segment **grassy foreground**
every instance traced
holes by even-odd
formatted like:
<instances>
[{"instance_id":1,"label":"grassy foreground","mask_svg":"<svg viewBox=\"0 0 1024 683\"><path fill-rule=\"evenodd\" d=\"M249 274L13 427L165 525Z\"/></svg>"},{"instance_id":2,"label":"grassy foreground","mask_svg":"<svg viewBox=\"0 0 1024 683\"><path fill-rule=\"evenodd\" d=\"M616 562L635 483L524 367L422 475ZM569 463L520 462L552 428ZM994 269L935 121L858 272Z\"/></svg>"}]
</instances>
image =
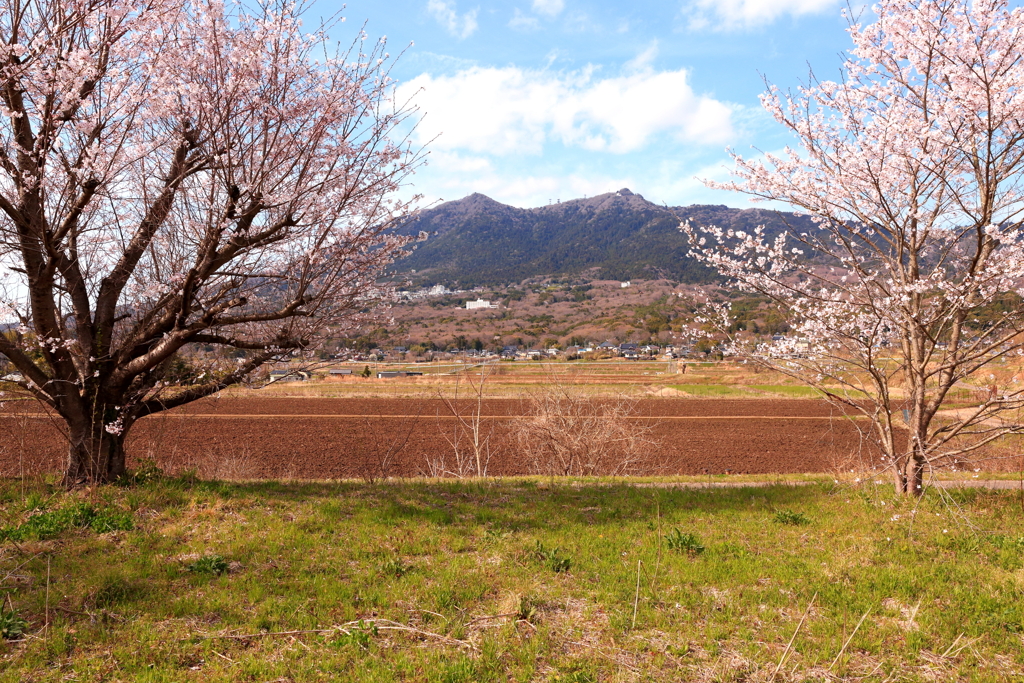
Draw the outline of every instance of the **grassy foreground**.
<instances>
[{"instance_id":1,"label":"grassy foreground","mask_svg":"<svg viewBox=\"0 0 1024 683\"><path fill-rule=\"evenodd\" d=\"M2 609L0 627L15 637L0 646L0 681L555 681L581 683L590 681L1019 680L1024 670L1024 516L1016 492L932 492L915 508L892 497L890 487L843 488L822 484L760 488L684 490L524 481L357 484L228 483L159 478L130 488L109 487L66 495L42 484L0 483Z\"/></svg>"}]
</instances>

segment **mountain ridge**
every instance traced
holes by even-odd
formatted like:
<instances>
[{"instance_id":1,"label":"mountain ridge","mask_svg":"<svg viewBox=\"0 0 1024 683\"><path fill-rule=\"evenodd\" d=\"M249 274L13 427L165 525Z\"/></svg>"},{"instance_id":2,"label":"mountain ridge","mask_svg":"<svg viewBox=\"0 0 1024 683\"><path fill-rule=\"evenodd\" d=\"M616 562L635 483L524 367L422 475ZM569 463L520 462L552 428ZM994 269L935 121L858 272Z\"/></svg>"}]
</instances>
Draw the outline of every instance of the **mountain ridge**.
<instances>
[{"instance_id":1,"label":"mountain ridge","mask_svg":"<svg viewBox=\"0 0 1024 683\"><path fill-rule=\"evenodd\" d=\"M736 209L722 205L660 206L625 188L618 191L532 208L515 208L478 193L425 210L401 228L403 233L427 232L431 237L415 246L415 251L395 264L396 272L426 284L489 285L520 282L530 278L588 276L594 279L643 279L666 278L690 284L714 283L718 276L688 256L689 246L679 228L680 221L751 231L762 224L770 235L787 229L814 230L813 220L803 215L764 209Z\"/></svg>"}]
</instances>

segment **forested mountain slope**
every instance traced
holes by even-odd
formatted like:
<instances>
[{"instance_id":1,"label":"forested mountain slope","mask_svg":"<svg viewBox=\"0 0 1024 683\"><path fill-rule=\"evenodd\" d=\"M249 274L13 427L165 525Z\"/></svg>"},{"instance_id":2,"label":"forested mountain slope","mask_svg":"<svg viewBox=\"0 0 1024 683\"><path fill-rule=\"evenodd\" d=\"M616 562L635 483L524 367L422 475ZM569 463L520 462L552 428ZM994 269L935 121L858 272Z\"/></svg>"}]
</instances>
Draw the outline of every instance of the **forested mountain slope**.
<instances>
[{"instance_id":1,"label":"forested mountain slope","mask_svg":"<svg viewBox=\"0 0 1024 683\"><path fill-rule=\"evenodd\" d=\"M414 253L396 264L397 270L423 284L442 283L466 286L511 283L534 277L583 275L596 279L640 279L667 278L687 283L712 282L714 275L687 256L688 246L678 227L680 220L750 231L763 223L771 234L791 227L799 231L814 230L810 219L790 213L759 209L740 210L719 205L698 205L668 208L654 204L627 189L531 209L514 208L477 193L424 211L404 229L410 232L427 231L432 237L416 245Z\"/></svg>"}]
</instances>

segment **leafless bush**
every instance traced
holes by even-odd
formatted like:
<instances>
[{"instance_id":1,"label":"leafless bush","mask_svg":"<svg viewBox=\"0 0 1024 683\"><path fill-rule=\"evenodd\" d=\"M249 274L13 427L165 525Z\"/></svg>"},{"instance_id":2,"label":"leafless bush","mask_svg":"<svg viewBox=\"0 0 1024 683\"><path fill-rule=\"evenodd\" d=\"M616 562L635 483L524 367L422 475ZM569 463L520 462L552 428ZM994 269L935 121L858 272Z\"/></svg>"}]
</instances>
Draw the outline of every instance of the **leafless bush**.
<instances>
[{"instance_id":1,"label":"leafless bush","mask_svg":"<svg viewBox=\"0 0 1024 683\"><path fill-rule=\"evenodd\" d=\"M513 425L513 436L532 474L572 476L617 476L631 474L651 474L661 470L655 454L660 444L653 434L654 425L641 414L639 399L620 395L613 398L597 398L585 395L578 388L556 383L545 391L533 395L525 401L523 418Z\"/></svg>"},{"instance_id":2,"label":"leafless bush","mask_svg":"<svg viewBox=\"0 0 1024 683\"><path fill-rule=\"evenodd\" d=\"M447 477L486 476L491 458L497 451L494 420L485 420L483 414L484 388L489 377L501 370L492 364L480 366L479 372L469 371L457 377L452 397L438 392L446 411L445 419L451 418L451 428L442 427L440 431L449 445L449 452L436 454L427 460L427 474L432 477ZM468 388L461 400L460 391L464 375ZM439 411L438 422L442 421L442 415Z\"/></svg>"},{"instance_id":3,"label":"leafless bush","mask_svg":"<svg viewBox=\"0 0 1024 683\"><path fill-rule=\"evenodd\" d=\"M239 452L234 452L224 457L219 457L210 463L208 477L216 480L227 481L244 481L256 478L258 472L249 447L244 445Z\"/></svg>"}]
</instances>

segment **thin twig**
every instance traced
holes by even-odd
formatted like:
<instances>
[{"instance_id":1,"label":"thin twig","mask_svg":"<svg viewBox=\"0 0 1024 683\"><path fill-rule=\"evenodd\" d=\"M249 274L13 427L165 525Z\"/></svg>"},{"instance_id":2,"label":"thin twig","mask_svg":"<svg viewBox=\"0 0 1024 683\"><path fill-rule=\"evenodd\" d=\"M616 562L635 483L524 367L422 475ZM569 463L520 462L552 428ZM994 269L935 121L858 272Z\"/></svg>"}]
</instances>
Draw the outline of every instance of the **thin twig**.
<instances>
[{"instance_id":1,"label":"thin twig","mask_svg":"<svg viewBox=\"0 0 1024 683\"><path fill-rule=\"evenodd\" d=\"M909 624L908 628L916 628L915 623L916 616L919 610L921 603L920 599L917 604L914 608L908 620L908 624Z\"/></svg>"},{"instance_id":2,"label":"thin twig","mask_svg":"<svg viewBox=\"0 0 1024 683\"><path fill-rule=\"evenodd\" d=\"M955 657L961 653L964 649L971 647L980 640L983 638L980 636L966 641L954 650L957 643L964 634L961 634L947 650L942 656L944 658L950 657Z\"/></svg>"},{"instance_id":3,"label":"thin twig","mask_svg":"<svg viewBox=\"0 0 1024 683\"><path fill-rule=\"evenodd\" d=\"M809 603L807 608L800 621L784 652L769 681L774 681L783 664L788 656L794 642L815 601L818 593L816 592Z\"/></svg>"},{"instance_id":4,"label":"thin twig","mask_svg":"<svg viewBox=\"0 0 1024 683\"><path fill-rule=\"evenodd\" d=\"M831 672L833 668L842 656L850 643L869 614L871 610L869 609L862 617L851 634L847 639L839 652L827 670Z\"/></svg>"},{"instance_id":5,"label":"thin twig","mask_svg":"<svg viewBox=\"0 0 1024 683\"><path fill-rule=\"evenodd\" d=\"M961 632L945 652L940 656L943 658L947 657L960 640L962 639L965 634Z\"/></svg>"},{"instance_id":6,"label":"thin twig","mask_svg":"<svg viewBox=\"0 0 1024 683\"><path fill-rule=\"evenodd\" d=\"M657 528L657 542L656 565L654 573L651 579L651 584L652 598L660 601L660 595L656 584L660 575L660 568L662 549L663 538L662 531L662 521L660 513L660 500L656 504L656 515L658 523Z\"/></svg>"},{"instance_id":7,"label":"thin twig","mask_svg":"<svg viewBox=\"0 0 1024 683\"><path fill-rule=\"evenodd\" d=\"M487 616L477 617L465 623L464 626L468 626L478 622L517 616L518 612L512 612L514 613L509 613Z\"/></svg>"},{"instance_id":8,"label":"thin twig","mask_svg":"<svg viewBox=\"0 0 1024 683\"><path fill-rule=\"evenodd\" d=\"M50 563L51 559L49 555L47 557L47 576L46 581L44 609L45 617L45 628L48 635L49 619L49 597L50 575Z\"/></svg>"},{"instance_id":9,"label":"thin twig","mask_svg":"<svg viewBox=\"0 0 1024 683\"><path fill-rule=\"evenodd\" d=\"M633 612L631 629L635 629L636 620L637 616L639 592L640 582L640 578L641 560L638 560L637 576L635 597L634 602L634 607Z\"/></svg>"},{"instance_id":10,"label":"thin twig","mask_svg":"<svg viewBox=\"0 0 1024 683\"><path fill-rule=\"evenodd\" d=\"M432 615L444 620L446 622L451 622L448 618L442 614L428 610L420 609L414 610L421 613L428 614Z\"/></svg>"},{"instance_id":11,"label":"thin twig","mask_svg":"<svg viewBox=\"0 0 1024 683\"><path fill-rule=\"evenodd\" d=\"M570 641L570 644L576 645L591 649L598 654L619 666L625 668L634 673L639 673L638 669L608 654L599 647L582 642Z\"/></svg>"},{"instance_id":12,"label":"thin twig","mask_svg":"<svg viewBox=\"0 0 1024 683\"><path fill-rule=\"evenodd\" d=\"M16 571L38 557L44 553L41 552L34 555L17 566L9 572L1 579L0 578L0 583L5 582L9 578L14 575L15 570Z\"/></svg>"},{"instance_id":13,"label":"thin twig","mask_svg":"<svg viewBox=\"0 0 1024 683\"><path fill-rule=\"evenodd\" d=\"M215 640L219 639L240 640L245 640L266 637L333 633L345 630L340 628L336 627L335 628L321 629L300 630L276 632L264 632L245 634L223 634L211 635L205 634L199 635L195 635L185 638L179 639L180 642L195 640Z\"/></svg>"}]
</instances>

